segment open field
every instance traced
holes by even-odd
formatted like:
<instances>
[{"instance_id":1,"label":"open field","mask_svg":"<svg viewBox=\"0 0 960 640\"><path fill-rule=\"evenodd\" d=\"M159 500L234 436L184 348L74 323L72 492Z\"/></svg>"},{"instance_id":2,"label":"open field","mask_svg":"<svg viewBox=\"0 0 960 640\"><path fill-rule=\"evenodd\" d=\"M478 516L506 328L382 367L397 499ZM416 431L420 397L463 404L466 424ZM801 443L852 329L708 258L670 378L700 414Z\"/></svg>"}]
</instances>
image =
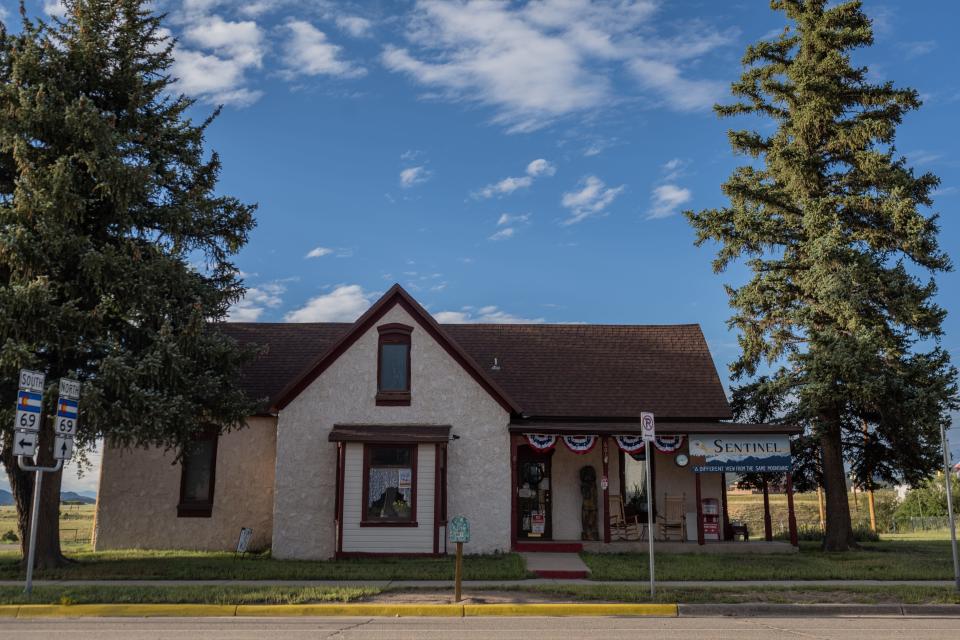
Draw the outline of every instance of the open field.
<instances>
[{"instance_id":1,"label":"open field","mask_svg":"<svg viewBox=\"0 0 960 640\"><path fill-rule=\"evenodd\" d=\"M729 493L727 500L730 520L739 520L747 523L751 538L760 539L764 536L763 506L762 494ZM817 494L813 493L795 493L794 498L794 507L799 529L819 527L819 512ZM785 494L774 494L769 495L770 502L771 522L774 535L785 535L788 529L788 520L787 498ZM867 498L862 492L858 492L855 497L852 492L848 494L851 517L855 528L859 526L867 528L869 524Z\"/></svg>"},{"instance_id":2,"label":"open field","mask_svg":"<svg viewBox=\"0 0 960 640\"><path fill-rule=\"evenodd\" d=\"M92 534L95 511L95 505L60 505L60 525L61 543L67 551L89 550ZM17 533L17 526L16 511L14 506L1 506L0 511L0 536L9 531Z\"/></svg>"}]
</instances>

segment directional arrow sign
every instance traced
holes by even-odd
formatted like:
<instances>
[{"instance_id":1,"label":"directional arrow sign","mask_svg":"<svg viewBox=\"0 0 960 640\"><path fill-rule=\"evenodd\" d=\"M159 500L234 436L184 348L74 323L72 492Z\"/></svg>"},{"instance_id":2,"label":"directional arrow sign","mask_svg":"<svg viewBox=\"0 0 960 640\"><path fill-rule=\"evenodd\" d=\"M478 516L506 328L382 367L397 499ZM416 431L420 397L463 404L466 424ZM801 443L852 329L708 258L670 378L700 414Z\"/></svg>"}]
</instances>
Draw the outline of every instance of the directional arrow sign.
<instances>
[{"instance_id":1,"label":"directional arrow sign","mask_svg":"<svg viewBox=\"0 0 960 640\"><path fill-rule=\"evenodd\" d=\"M35 455L39 433L17 430L14 433L14 447L13 452L14 456L26 456L31 457Z\"/></svg>"},{"instance_id":2,"label":"directional arrow sign","mask_svg":"<svg viewBox=\"0 0 960 640\"><path fill-rule=\"evenodd\" d=\"M61 460L71 460L74 447L74 438L61 436L57 435L55 439L53 454L54 459Z\"/></svg>"}]
</instances>

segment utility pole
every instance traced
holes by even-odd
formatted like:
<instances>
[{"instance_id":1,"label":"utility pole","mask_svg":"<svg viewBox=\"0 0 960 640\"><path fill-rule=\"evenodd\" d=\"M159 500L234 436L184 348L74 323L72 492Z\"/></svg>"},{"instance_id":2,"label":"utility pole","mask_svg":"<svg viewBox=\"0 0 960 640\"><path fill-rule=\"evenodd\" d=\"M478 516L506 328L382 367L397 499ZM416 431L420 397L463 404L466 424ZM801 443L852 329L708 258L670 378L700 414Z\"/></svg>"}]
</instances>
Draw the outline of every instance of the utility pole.
<instances>
[{"instance_id":1,"label":"utility pole","mask_svg":"<svg viewBox=\"0 0 960 640\"><path fill-rule=\"evenodd\" d=\"M952 553L953 559L955 584L958 591L960 591L960 558L958 555L955 520L954 517L952 491L952 475L951 462L945 424L941 424L941 434L943 450L944 464L944 474L946 486L946 492L948 515L950 525Z\"/></svg>"}]
</instances>

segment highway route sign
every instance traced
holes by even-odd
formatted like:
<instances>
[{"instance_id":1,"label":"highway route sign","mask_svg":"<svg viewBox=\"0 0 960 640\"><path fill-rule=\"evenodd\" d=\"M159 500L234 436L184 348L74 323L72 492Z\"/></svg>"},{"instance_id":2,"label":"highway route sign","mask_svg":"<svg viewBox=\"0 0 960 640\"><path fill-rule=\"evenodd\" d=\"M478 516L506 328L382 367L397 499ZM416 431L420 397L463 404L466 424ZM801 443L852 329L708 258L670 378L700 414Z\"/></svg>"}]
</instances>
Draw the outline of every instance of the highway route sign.
<instances>
[{"instance_id":1,"label":"highway route sign","mask_svg":"<svg viewBox=\"0 0 960 640\"><path fill-rule=\"evenodd\" d=\"M19 375L19 389L38 393L42 393L44 388L45 374L38 372L25 369L21 369Z\"/></svg>"},{"instance_id":2,"label":"highway route sign","mask_svg":"<svg viewBox=\"0 0 960 640\"><path fill-rule=\"evenodd\" d=\"M15 430L13 444L13 456L24 456L31 457L35 455L39 436L38 432Z\"/></svg>"},{"instance_id":3,"label":"highway route sign","mask_svg":"<svg viewBox=\"0 0 960 640\"><path fill-rule=\"evenodd\" d=\"M72 457L74 446L74 441L72 437L56 435L53 453L54 460L70 460Z\"/></svg>"}]
</instances>

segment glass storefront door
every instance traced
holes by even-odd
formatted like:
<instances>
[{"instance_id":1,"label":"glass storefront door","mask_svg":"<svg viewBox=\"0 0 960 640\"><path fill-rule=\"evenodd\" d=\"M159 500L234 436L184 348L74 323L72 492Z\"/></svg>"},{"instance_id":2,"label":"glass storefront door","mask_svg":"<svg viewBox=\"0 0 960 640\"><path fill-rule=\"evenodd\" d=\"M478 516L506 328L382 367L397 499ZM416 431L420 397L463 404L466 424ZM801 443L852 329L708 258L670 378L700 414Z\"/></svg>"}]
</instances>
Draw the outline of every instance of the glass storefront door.
<instances>
[{"instance_id":1,"label":"glass storefront door","mask_svg":"<svg viewBox=\"0 0 960 640\"><path fill-rule=\"evenodd\" d=\"M552 540L551 493L551 461L552 451L543 453L534 450L528 446L520 446L517 452L517 516L519 520L517 529L519 538L527 540Z\"/></svg>"}]
</instances>

